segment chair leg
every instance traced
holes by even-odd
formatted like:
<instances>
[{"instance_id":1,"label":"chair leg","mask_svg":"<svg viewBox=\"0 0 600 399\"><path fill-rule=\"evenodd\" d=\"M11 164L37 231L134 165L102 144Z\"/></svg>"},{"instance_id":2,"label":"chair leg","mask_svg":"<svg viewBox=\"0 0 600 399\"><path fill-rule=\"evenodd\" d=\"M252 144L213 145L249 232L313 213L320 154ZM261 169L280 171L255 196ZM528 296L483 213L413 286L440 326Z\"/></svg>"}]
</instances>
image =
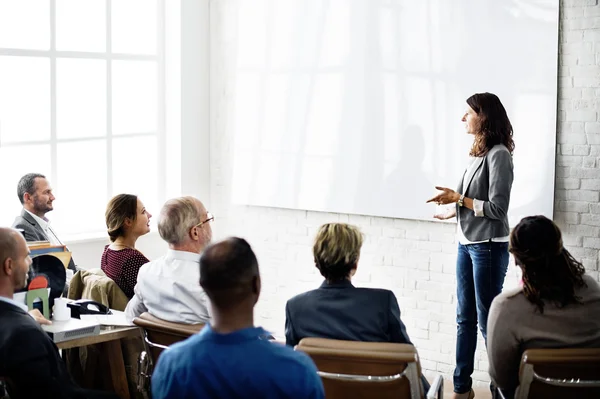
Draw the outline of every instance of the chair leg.
<instances>
[{"instance_id":1,"label":"chair leg","mask_svg":"<svg viewBox=\"0 0 600 399\"><path fill-rule=\"evenodd\" d=\"M137 389L139 393L141 393L144 398L145 399L149 398L150 380L150 370L151 364L148 355L146 351L142 351L139 356L138 369L138 380Z\"/></svg>"}]
</instances>

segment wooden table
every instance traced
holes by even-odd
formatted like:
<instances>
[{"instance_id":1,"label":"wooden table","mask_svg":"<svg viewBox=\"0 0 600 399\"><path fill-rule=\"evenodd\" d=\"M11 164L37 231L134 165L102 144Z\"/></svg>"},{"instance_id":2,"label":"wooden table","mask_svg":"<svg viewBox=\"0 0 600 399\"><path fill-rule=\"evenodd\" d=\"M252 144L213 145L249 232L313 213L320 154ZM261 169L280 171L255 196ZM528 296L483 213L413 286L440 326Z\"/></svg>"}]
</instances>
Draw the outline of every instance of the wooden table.
<instances>
[{"instance_id":1,"label":"wooden table","mask_svg":"<svg viewBox=\"0 0 600 399\"><path fill-rule=\"evenodd\" d=\"M96 344L102 344L102 351L107 355L110 365L108 370L114 391L121 399L130 399L130 395L129 390L120 340L124 338L132 338L139 337L141 340L141 330L137 327L113 327L109 329L102 329L99 335L80 338L64 341L56 344L59 349L68 349Z\"/></svg>"},{"instance_id":2,"label":"wooden table","mask_svg":"<svg viewBox=\"0 0 600 399\"><path fill-rule=\"evenodd\" d=\"M98 335L74 339L61 342L56 344L59 349L67 349L113 341L119 340L123 338L141 337L141 332L139 327L132 326L130 327L114 327L110 329L101 329L100 334Z\"/></svg>"}]
</instances>

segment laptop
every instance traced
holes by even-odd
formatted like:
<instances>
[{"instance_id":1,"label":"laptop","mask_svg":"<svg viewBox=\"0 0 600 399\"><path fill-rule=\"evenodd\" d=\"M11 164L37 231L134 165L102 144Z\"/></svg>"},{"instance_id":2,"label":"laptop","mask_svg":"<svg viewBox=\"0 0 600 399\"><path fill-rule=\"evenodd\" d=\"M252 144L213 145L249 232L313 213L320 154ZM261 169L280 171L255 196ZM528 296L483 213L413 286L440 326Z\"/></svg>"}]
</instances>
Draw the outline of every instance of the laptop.
<instances>
[{"instance_id":1,"label":"laptop","mask_svg":"<svg viewBox=\"0 0 600 399\"><path fill-rule=\"evenodd\" d=\"M72 318L67 321L53 321L51 325L43 325L41 326L55 343L59 343L64 341L87 337L92 336L99 335L100 331L100 324L95 321L88 321Z\"/></svg>"}]
</instances>

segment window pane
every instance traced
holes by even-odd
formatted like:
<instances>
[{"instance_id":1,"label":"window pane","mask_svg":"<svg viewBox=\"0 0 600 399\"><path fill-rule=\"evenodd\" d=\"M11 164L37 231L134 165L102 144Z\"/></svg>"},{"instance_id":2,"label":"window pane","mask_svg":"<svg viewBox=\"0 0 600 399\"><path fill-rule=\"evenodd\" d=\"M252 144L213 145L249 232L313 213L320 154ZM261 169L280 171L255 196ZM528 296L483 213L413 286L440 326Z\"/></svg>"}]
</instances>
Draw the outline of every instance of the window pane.
<instances>
[{"instance_id":1,"label":"window pane","mask_svg":"<svg viewBox=\"0 0 600 399\"><path fill-rule=\"evenodd\" d=\"M50 59L28 57L0 56L0 143L42 140L50 139Z\"/></svg>"},{"instance_id":2,"label":"window pane","mask_svg":"<svg viewBox=\"0 0 600 399\"><path fill-rule=\"evenodd\" d=\"M52 221L61 235L70 235L84 233L105 231L104 212L107 204L106 183L107 179L106 166L106 141L104 139L70 143L59 143L57 149L57 173L58 179L54 184L56 200L55 207L52 217Z\"/></svg>"},{"instance_id":3,"label":"window pane","mask_svg":"<svg viewBox=\"0 0 600 399\"><path fill-rule=\"evenodd\" d=\"M64 51L78 51L101 52L106 50L106 0L56 0L56 44L57 50Z\"/></svg>"},{"instance_id":4,"label":"window pane","mask_svg":"<svg viewBox=\"0 0 600 399\"><path fill-rule=\"evenodd\" d=\"M106 135L106 61L102 60L76 59L57 59L57 138L97 137Z\"/></svg>"},{"instance_id":5,"label":"window pane","mask_svg":"<svg viewBox=\"0 0 600 399\"><path fill-rule=\"evenodd\" d=\"M235 28L238 32L239 42L237 46L237 62L239 66L244 68L251 67L261 67L266 63L267 53L268 15L269 13L267 0L247 0L240 2L238 16L238 23ZM280 40L280 37L274 40Z\"/></svg>"},{"instance_id":6,"label":"window pane","mask_svg":"<svg viewBox=\"0 0 600 399\"><path fill-rule=\"evenodd\" d=\"M113 195L124 193L135 194L141 199L150 213L156 215L161 204L157 204L157 184L159 177L158 172L156 136L141 136L143 137L120 138L116 138L112 140L113 180Z\"/></svg>"},{"instance_id":7,"label":"window pane","mask_svg":"<svg viewBox=\"0 0 600 399\"><path fill-rule=\"evenodd\" d=\"M111 7L112 21L111 19L112 35L112 52L117 53L148 54L156 54L157 42L157 2L149 0L121 0L112 2Z\"/></svg>"},{"instance_id":8,"label":"window pane","mask_svg":"<svg viewBox=\"0 0 600 399\"><path fill-rule=\"evenodd\" d=\"M117 134L147 132L155 132L157 128L157 68L155 62L141 61L113 61L112 81L113 133Z\"/></svg>"},{"instance_id":9,"label":"window pane","mask_svg":"<svg viewBox=\"0 0 600 399\"><path fill-rule=\"evenodd\" d=\"M0 147L0 185L3 189L3 195L0 195L0 226L11 226L16 216L20 213L21 205L17 195L17 185L20 178L27 173L39 173L49 176L51 172L51 154L49 145L27 145L25 146L18 146Z\"/></svg>"},{"instance_id":10,"label":"window pane","mask_svg":"<svg viewBox=\"0 0 600 399\"><path fill-rule=\"evenodd\" d=\"M49 50L50 46L50 1L32 0L6 0L0 2L0 47L9 48L29 49L40 50Z\"/></svg>"}]
</instances>

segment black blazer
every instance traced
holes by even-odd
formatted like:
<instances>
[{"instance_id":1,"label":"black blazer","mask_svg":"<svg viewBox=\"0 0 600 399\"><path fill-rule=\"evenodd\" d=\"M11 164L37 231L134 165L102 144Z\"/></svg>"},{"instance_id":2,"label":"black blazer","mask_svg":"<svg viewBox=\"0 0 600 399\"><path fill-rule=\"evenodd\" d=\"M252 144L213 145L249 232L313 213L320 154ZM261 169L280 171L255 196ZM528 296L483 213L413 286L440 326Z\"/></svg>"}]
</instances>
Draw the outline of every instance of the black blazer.
<instances>
[{"instance_id":1,"label":"black blazer","mask_svg":"<svg viewBox=\"0 0 600 399\"><path fill-rule=\"evenodd\" d=\"M44 231L41 227L36 221L27 211L23 209L20 215L16 217L14 221L12 226L13 228L22 230L23 236L27 242L36 241L50 241ZM75 272L77 271L72 257L69 263L68 268Z\"/></svg>"},{"instance_id":2,"label":"black blazer","mask_svg":"<svg viewBox=\"0 0 600 399\"><path fill-rule=\"evenodd\" d=\"M355 288L348 279L341 282L330 284L325 282L317 289L300 294L289 300L286 305L286 313L285 332L287 345L296 346L303 337L316 337L343 340L374 342L411 343L403 323L400 318L400 309L396 298L392 291L383 289L361 288Z\"/></svg>"},{"instance_id":3,"label":"black blazer","mask_svg":"<svg viewBox=\"0 0 600 399\"><path fill-rule=\"evenodd\" d=\"M17 392L11 391L9 385L9 394L11 398L64 398L85 397L75 392L78 388L70 377L54 343L33 318L25 311L12 304L0 300L0 354L0 377L9 377Z\"/></svg>"}]
</instances>

